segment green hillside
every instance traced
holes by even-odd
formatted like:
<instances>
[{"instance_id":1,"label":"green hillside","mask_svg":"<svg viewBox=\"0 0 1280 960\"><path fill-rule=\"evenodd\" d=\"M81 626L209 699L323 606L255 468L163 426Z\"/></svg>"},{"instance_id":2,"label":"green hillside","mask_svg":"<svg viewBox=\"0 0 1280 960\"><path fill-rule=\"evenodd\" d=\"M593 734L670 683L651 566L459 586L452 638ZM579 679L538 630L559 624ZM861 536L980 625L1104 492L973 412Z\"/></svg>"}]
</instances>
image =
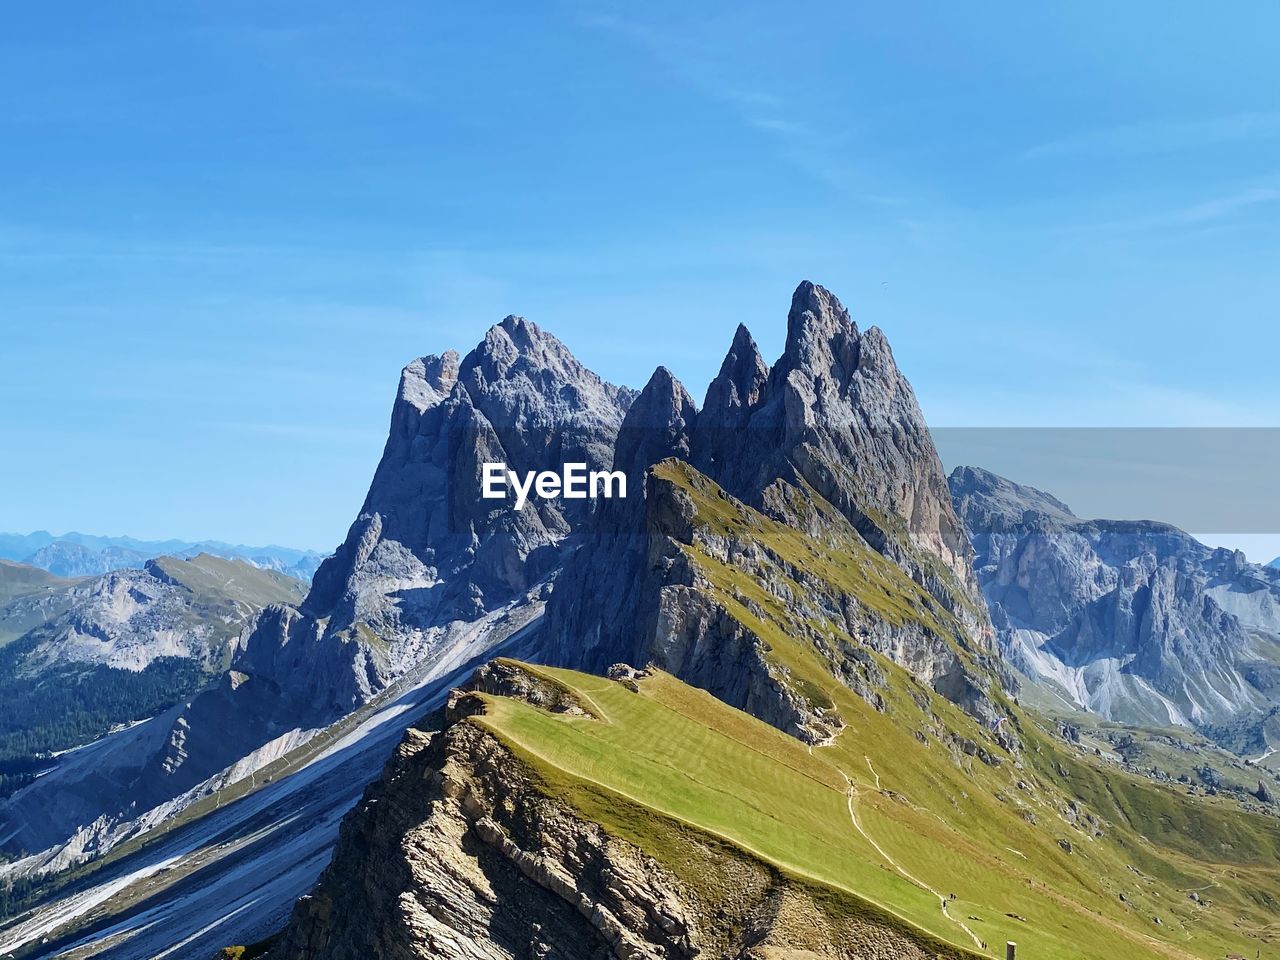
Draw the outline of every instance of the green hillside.
<instances>
[{"instance_id":1,"label":"green hillside","mask_svg":"<svg viewBox=\"0 0 1280 960\"><path fill-rule=\"evenodd\" d=\"M659 671L632 685L563 670L525 668L568 689L592 718L542 711L520 701L490 696L479 722L530 763L548 787L593 821L636 843L678 872L685 857L681 836L692 828L831 895L832 908L904 923L957 951L1002 956L1006 940L1018 941L1021 956L1045 960L1126 957L1221 957L1230 950L1252 957L1261 945L1280 941L1280 818L1244 812L1235 801L1129 775L1087 747L1058 738L1056 723L1018 705L991 684L990 699L1008 719L1001 737L817 612L813 596L829 590L875 610L881 619L916 622L981 670L982 654L970 648L955 619L900 570L866 547L811 490L792 502L816 514L785 526L737 502L686 464L668 460L653 473L680 488L696 512L693 541L680 547L701 573L697 587L761 639L790 686L838 721L831 742L812 748ZM755 544L752 575L713 556L714 537ZM695 884L708 872L686 862L686 880Z\"/></svg>"},{"instance_id":2,"label":"green hillside","mask_svg":"<svg viewBox=\"0 0 1280 960\"><path fill-rule=\"evenodd\" d=\"M1095 808L1100 836L1066 823L1060 812L1074 798L1045 776L1007 764L958 763L936 743L920 744L907 722L926 722L926 711L896 719L859 704L858 697L832 690L851 723L832 746L808 750L803 744L660 672L639 681L636 693L619 683L562 669L524 668L567 687L594 719L549 713L515 700L491 697L479 721L531 764L548 788L584 814L680 872L683 829L696 828L798 879L830 889L838 909L869 916L896 917L960 952L993 955L1009 938L1019 942L1022 957L1076 959L1083 957L1219 957L1228 949L1251 952L1277 936L1274 892L1280 888L1280 822L1195 803L1171 790L1101 772L1036 734L1037 767L1065 764L1073 791L1091 800L1111 799ZM1149 822L1161 829L1147 840L1136 831ZM699 874L687 870L682 879L698 884ZM963 717L946 717L963 728Z\"/></svg>"},{"instance_id":3,"label":"green hillside","mask_svg":"<svg viewBox=\"0 0 1280 960\"><path fill-rule=\"evenodd\" d=\"M13 626L37 620L0 649L0 754L0 797L30 782L47 762L46 755L97 739L117 725L142 720L190 697L226 669L234 640L264 606L273 603L299 603L307 586L294 578L237 561L201 555L188 561L162 556L143 570L127 570L74 582L47 576L46 590L58 591ZM107 660L116 646L126 651L141 652L137 661L117 664ZM19 596L1 611L28 610L23 605L41 594L39 589ZM176 655L170 643L175 636L191 647L189 655Z\"/></svg>"}]
</instances>

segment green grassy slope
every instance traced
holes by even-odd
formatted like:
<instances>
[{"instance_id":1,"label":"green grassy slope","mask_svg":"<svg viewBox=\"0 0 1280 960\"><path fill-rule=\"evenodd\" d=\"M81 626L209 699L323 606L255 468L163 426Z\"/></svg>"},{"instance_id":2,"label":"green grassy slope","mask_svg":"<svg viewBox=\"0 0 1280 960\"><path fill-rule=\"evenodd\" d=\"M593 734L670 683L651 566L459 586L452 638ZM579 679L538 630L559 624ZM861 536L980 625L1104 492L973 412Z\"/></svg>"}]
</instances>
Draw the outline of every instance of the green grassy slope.
<instances>
[{"instance_id":1,"label":"green grassy slope","mask_svg":"<svg viewBox=\"0 0 1280 960\"><path fill-rule=\"evenodd\" d=\"M1062 758L1084 793L1114 795L1100 839L1073 828L1055 816L1059 792L1047 785L1023 792L1016 783L1034 772L957 764L939 746L923 746L902 723L833 690L853 721L832 746L813 749L660 672L641 681L637 693L611 681L569 671L527 667L567 686L598 719L547 713L518 701L488 696L487 713L474 719L505 741L581 813L680 871L682 829L695 828L801 880L829 889L842 909L862 915L893 915L960 951L992 955L1010 938L1019 941L1023 956L1041 958L1215 957L1228 948L1252 953L1275 920L1274 903L1264 899L1280 885L1280 823L1227 810L1206 811L1177 794ZM1144 841L1128 821L1164 820L1166 830ZM937 894L952 895L944 915ZM1046 754L1057 750L1046 738L1038 747ZM1058 845L1059 837L1072 843L1072 854ZM1197 890L1208 906L1188 899ZM1037 813L1032 825L1021 811ZM969 935L990 945L985 952Z\"/></svg>"},{"instance_id":2,"label":"green grassy slope","mask_svg":"<svg viewBox=\"0 0 1280 960\"><path fill-rule=\"evenodd\" d=\"M0 559L0 604L4 604L19 596L66 585L75 581L54 575L40 568L25 564Z\"/></svg>"},{"instance_id":3,"label":"green grassy slope","mask_svg":"<svg viewBox=\"0 0 1280 960\"><path fill-rule=\"evenodd\" d=\"M559 670L537 669L571 688L596 719L548 714L520 702L491 698L481 722L516 750L586 816L638 843L668 864L681 862L680 830L697 829L793 876L829 889L845 909L888 912L956 949L1001 956L1006 939L1020 942L1020 956L1049 960L1126 957L1221 957L1229 949L1252 957L1261 945L1280 942L1280 818L1247 813L1226 797L1187 796L1185 788L1137 778L1049 732L1057 726L992 688L991 696L1022 748L1011 754L985 726L816 612L815 590L835 594L936 635L980 670L979 658L952 617L902 572L832 523L805 523L817 536L774 521L730 498L686 464L667 462L654 471L687 492L705 536L755 542L765 565L749 576L694 541L680 547L701 573L700 589L759 638L792 686L844 722L831 744L810 748L660 672L640 682L637 693L609 680ZM861 696L840 682L854 654L873 661L880 684ZM806 496L811 510L826 514L830 506ZM804 570L803 590L793 577Z\"/></svg>"},{"instance_id":4,"label":"green grassy slope","mask_svg":"<svg viewBox=\"0 0 1280 960\"><path fill-rule=\"evenodd\" d=\"M193 595L195 602L213 605L232 603L239 603L255 609L274 603L299 604L306 594L308 585L297 579L275 571L254 567L242 561L225 559L206 554L201 554L189 560L161 556L153 562L156 569L172 580L186 587Z\"/></svg>"}]
</instances>

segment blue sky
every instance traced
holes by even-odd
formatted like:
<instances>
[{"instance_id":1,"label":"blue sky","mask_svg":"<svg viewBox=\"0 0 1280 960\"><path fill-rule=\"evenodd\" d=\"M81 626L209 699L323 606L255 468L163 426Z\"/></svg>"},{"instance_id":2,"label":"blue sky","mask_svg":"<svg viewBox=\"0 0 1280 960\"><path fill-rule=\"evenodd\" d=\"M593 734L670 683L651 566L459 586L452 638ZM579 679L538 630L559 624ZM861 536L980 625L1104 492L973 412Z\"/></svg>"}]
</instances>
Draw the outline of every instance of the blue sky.
<instances>
[{"instance_id":1,"label":"blue sky","mask_svg":"<svg viewBox=\"0 0 1280 960\"><path fill-rule=\"evenodd\" d=\"M804 277L832 287L862 324L884 327L933 425L1279 425L1274 359L1280 351L1280 109L1274 51L1280 12L1260 2L1213 13L1200 4L727 4L127 3L15 7L0 34L0 443L0 530L63 529L333 547L356 512L381 449L399 368L415 355L474 345L488 325L515 311L541 323L608 379L638 385L665 362L700 396L740 320L776 355L791 290Z\"/></svg>"}]
</instances>

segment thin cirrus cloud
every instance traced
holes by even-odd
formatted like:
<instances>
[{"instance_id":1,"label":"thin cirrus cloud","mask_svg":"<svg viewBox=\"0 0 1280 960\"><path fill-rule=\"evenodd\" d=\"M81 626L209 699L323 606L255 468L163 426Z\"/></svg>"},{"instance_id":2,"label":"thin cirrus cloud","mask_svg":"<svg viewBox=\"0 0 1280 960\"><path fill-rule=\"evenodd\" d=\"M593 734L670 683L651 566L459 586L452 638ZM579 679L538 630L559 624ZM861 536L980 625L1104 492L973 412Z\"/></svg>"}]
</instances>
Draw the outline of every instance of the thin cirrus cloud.
<instances>
[{"instance_id":1,"label":"thin cirrus cloud","mask_svg":"<svg viewBox=\"0 0 1280 960\"><path fill-rule=\"evenodd\" d=\"M1138 156L1174 152L1231 144L1280 139L1280 113L1246 112L1218 117L1166 122L1145 122L1094 129L1034 146L1024 153L1027 159L1061 158L1087 156Z\"/></svg>"},{"instance_id":2,"label":"thin cirrus cloud","mask_svg":"<svg viewBox=\"0 0 1280 960\"><path fill-rule=\"evenodd\" d=\"M1280 189L1269 187L1257 187L1217 197L1176 211L1168 217L1171 221L1190 224L1207 222L1221 219L1256 206L1273 203L1280 199Z\"/></svg>"}]
</instances>

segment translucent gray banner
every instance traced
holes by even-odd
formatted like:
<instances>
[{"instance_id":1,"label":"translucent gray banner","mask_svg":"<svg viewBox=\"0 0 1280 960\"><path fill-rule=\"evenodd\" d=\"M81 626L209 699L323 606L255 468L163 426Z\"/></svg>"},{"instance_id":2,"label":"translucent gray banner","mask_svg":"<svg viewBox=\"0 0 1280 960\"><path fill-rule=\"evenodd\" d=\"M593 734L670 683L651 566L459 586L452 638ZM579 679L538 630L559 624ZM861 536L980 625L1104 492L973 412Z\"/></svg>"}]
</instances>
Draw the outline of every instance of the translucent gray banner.
<instances>
[{"instance_id":1,"label":"translucent gray banner","mask_svg":"<svg viewBox=\"0 0 1280 960\"><path fill-rule=\"evenodd\" d=\"M1280 534L1280 502L1275 494L1280 473L1280 428L943 428L932 431L935 443L948 471L962 465L981 467L1013 481L1044 490L1067 504L1077 516L1092 519L1146 519L1168 522L1190 532Z\"/></svg>"}]
</instances>

